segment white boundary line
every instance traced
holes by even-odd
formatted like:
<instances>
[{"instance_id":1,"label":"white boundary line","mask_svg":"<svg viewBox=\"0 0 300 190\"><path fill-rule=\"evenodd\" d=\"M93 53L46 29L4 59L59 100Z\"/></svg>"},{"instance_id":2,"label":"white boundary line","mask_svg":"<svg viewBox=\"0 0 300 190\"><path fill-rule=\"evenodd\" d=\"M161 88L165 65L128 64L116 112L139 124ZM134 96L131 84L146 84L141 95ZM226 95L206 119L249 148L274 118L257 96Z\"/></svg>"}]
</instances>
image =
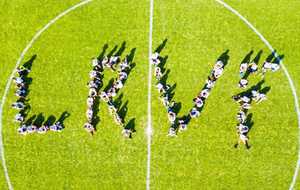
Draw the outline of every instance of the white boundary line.
<instances>
[{"instance_id":1,"label":"white boundary line","mask_svg":"<svg viewBox=\"0 0 300 190\"><path fill-rule=\"evenodd\" d=\"M250 29L258 35L258 36L272 52L274 52L275 57L278 59L279 59L281 66L288 80L294 98L295 110L298 118L298 122L299 136L300 134L300 111L299 104L298 99L299 101L294 83L287 69L280 59L278 55L274 50L274 49L271 45L257 29L244 17L236 10L224 2L220 0L214 0L216 1L230 11L240 18ZM296 165L294 174L293 179L290 185L289 190L290 190L294 189L295 183L296 185L297 177L299 172L300 166L300 147L299 147L298 154L298 156L297 165ZM298 138L298 147L299 145L300 146L300 135Z\"/></svg>"},{"instance_id":2,"label":"white boundary line","mask_svg":"<svg viewBox=\"0 0 300 190\"><path fill-rule=\"evenodd\" d=\"M151 104L151 99L152 93L151 95L152 87L152 66L151 62L152 48L152 44L153 24L153 16L154 0L150 0L150 6L149 25L149 59L148 78L148 117L146 133L147 137L147 163L146 182L146 190L150 190L150 183L151 173L150 175L151 167L151 150L152 132L152 112L151 108L152 108Z\"/></svg>"},{"instance_id":3,"label":"white boundary line","mask_svg":"<svg viewBox=\"0 0 300 190\"><path fill-rule=\"evenodd\" d=\"M53 24L61 18L70 12L88 3L89 3L94 0L85 0L81 2L75 5L74 5L63 12L61 13L53 19L48 22L44 27L37 32L22 52L19 58L16 63L15 69L12 72L6 84L5 90L2 97L0 108L0 148L1 160L6 180L9 190L13 190L13 187L11 182L6 164L4 148L3 141L2 129L3 127L3 110L8 93L10 89L11 84L17 68L21 63L24 57L27 52L32 46L36 40L40 37L43 32L45 31Z\"/></svg>"}]
</instances>

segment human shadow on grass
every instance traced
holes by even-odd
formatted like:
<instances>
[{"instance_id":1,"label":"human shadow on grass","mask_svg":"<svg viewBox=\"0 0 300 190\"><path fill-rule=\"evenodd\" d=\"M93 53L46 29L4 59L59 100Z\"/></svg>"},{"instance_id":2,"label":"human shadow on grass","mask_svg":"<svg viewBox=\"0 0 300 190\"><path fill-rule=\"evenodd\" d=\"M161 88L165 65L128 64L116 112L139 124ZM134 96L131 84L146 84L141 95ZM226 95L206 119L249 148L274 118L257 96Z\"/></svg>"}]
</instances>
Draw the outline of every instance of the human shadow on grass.
<instances>
[{"instance_id":1,"label":"human shadow on grass","mask_svg":"<svg viewBox=\"0 0 300 190\"><path fill-rule=\"evenodd\" d=\"M155 52L159 53L160 55L161 52L165 47L168 40L167 38L164 40L163 41L155 50Z\"/></svg>"},{"instance_id":2,"label":"human shadow on grass","mask_svg":"<svg viewBox=\"0 0 300 190\"><path fill-rule=\"evenodd\" d=\"M105 44L102 49L102 52L98 55L97 59L100 60L102 60L104 58L106 50L108 49L108 44Z\"/></svg>"},{"instance_id":3,"label":"human shadow on grass","mask_svg":"<svg viewBox=\"0 0 300 190\"><path fill-rule=\"evenodd\" d=\"M277 50L275 50L269 54L265 60L267 62L271 63L280 64L281 62L284 58L285 57L284 54L279 55L278 53L277 55Z\"/></svg>"},{"instance_id":4,"label":"human shadow on grass","mask_svg":"<svg viewBox=\"0 0 300 190\"><path fill-rule=\"evenodd\" d=\"M254 124L254 123L253 119L252 121L253 115L251 112L250 114L248 114L244 124L247 126L248 126L249 129L248 134L252 128Z\"/></svg>"},{"instance_id":5,"label":"human shadow on grass","mask_svg":"<svg viewBox=\"0 0 300 190\"><path fill-rule=\"evenodd\" d=\"M130 119L128 123L125 125L124 129L128 129L132 131L132 132L136 132L135 125L135 118L131 118L133 119ZM130 137L131 139L131 136Z\"/></svg>"},{"instance_id":6,"label":"human shadow on grass","mask_svg":"<svg viewBox=\"0 0 300 190\"><path fill-rule=\"evenodd\" d=\"M35 120L37 116L35 115L34 115L29 118L24 122L27 126L32 125Z\"/></svg>"},{"instance_id":7,"label":"human shadow on grass","mask_svg":"<svg viewBox=\"0 0 300 190\"><path fill-rule=\"evenodd\" d=\"M41 127L43 124L45 120L45 117L43 113L39 113L33 122L33 125L39 127Z\"/></svg>"},{"instance_id":8,"label":"human shadow on grass","mask_svg":"<svg viewBox=\"0 0 300 190\"><path fill-rule=\"evenodd\" d=\"M241 64L244 63L250 63L251 57L253 55L254 51L252 49L243 59L241 62Z\"/></svg>"},{"instance_id":9,"label":"human shadow on grass","mask_svg":"<svg viewBox=\"0 0 300 190\"><path fill-rule=\"evenodd\" d=\"M44 125L49 126L53 125L55 123L56 119L57 118L53 115L50 115L46 120L44 123Z\"/></svg>"},{"instance_id":10,"label":"human shadow on grass","mask_svg":"<svg viewBox=\"0 0 300 190\"><path fill-rule=\"evenodd\" d=\"M128 110L128 101L129 100L125 101L126 102L122 104L121 107L118 108L117 114L121 117L123 121L125 121Z\"/></svg>"},{"instance_id":11,"label":"human shadow on grass","mask_svg":"<svg viewBox=\"0 0 300 190\"><path fill-rule=\"evenodd\" d=\"M252 95L252 91L258 91L258 92L266 95L270 90L272 88L269 86L267 86L263 88L262 87L265 82L265 80L262 80L260 81L256 84L252 86L247 90L237 94L234 96L232 97L240 97L244 96L251 97Z\"/></svg>"},{"instance_id":12,"label":"human shadow on grass","mask_svg":"<svg viewBox=\"0 0 300 190\"><path fill-rule=\"evenodd\" d=\"M29 119L25 121L25 123L27 126L32 125L37 126L35 127L39 128L43 126L49 126L47 127L54 125L54 124L59 122L62 127L65 128L64 123L64 122L70 115L70 113L66 111L65 111L58 117L60 118L56 119L56 116L52 115L48 116L47 120L46 117L45 118L44 113L39 113L38 115L34 115L29 118Z\"/></svg>"},{"instance_id":13,"label":"human shadow on grass","mask_svg":"<svg viewBox=\"0 0 300 190\"><path fill-rule=\"evenodd\" d=\"M23 99L26 99L26 96L30 95L29 94L29 87L32 83L32 78L28 77L28 76L32 68L34 60L35 61L37 57L37 55L33 55L29 60L22 65L22 67L29 71L29 72L18 72L20 76L24 81L24 89L26 89L26 94L25 94Z\"/></svg>"},{"instance_id":14,"label":"human shadow on grass","mask_svg":"<svg viewBox=\"0 0 300 190\"><path fill-rule=\"evenodd\" d=\"M112 88L113 85L115 80L114 78L111 78L106 86L105 86L103 91L106 92L111 88Z\"/></svg>"},{"instance_id":15,"label":"human shadow on grass","mask_svg":"<svg viewBox=\"0 0 300 190\"><path fill-rule=\"evenodd\" d=\"M125 50L126 48L126 41L123 41L119 49L115 54L115 56L121 56Z\"/></svg>"},{"instance_id":16,"label":"human shadow on grass","mask_svg":"<svg viewBox=\"0 0 300 190\"><path fill-rule=\"evenodd\" d=\"M120 116L123 121L125 121L125 118L127 114L128 109L127 108L128 104L128 100L123 103L122 100L124 96L123 92L122 94L119 95L113 102L113 104L117 110L117 114Z\"/></svg>"},{"instance_id":17,"label":"human shadow on grass","mask_svg":"<svg viewBox=\"0 0 300 190\"><path fill-rule=\"evenodd\" d=\"M126 122L126 118L128 111L128 105L129 101L127 99L124 104L122 101L123 96L124 97L123 93L117 97L113 102L113 104L117 109L117 113L125 124L124 127L124 129L128 129L132 131L130 132L136 132L135 127L135 118L130 119L129 122ZM130 138L132 137L130 133L129 139Z\"/></svg>"},{"instance_id":18,"label":"human shadow on grass","mask_svg":"<svg viewBox=\"0 0 300 190\"><path fill-rule=\"evenodd\" d=\"M64 121L68 118L69 118L71 114L67 111L64 111L57 120L56 122L59 122L64 128L65 126L64 125Z\"/></svg>"},{"instance_id":19,"label":"human shadow on grass","mask_svg":"<svg viewBox=\"0 0 300 190\"><path fill-rule=\"evenodd\" d=\"M92 109L93 109L93 115L91 123L94 127L95 131L97 131L97 126L100 121L100 116L99 118L98 114L100 110L99 106L100 104L100 97L98 96L96 96L94 102Z\"/></svg>"},{"instance_id":20,"label":"human shadow on grass","mask_svg":"<svg viewBox=\"0 0 300 190\"><path fill-rule=\"evenodd\" d=\"M217 61L222 61L224 65L224 69L226 67L229 62L230 57L229 54L229 49L225 50L218 58Z\"/></svg>"},{"instance_id":21,"label":"human shadow on grass","mask_svg":"<svg viewBox=\"0 0 300 190\"><path fill-rule=\"evenodd\" d=\"M114 55L115 56L121 56L125 50L126 48L126 41L123 41L119 49L118 50L118 45L115 45L111 51L107 54L107 57L110 57Z\"/></svg>"},{"instance_id":22,"label":"human shadow on grass","mask_svg":"<svg viewBox=\"0 0 300 190\"><path fill-rule=\"evenodd\" d=\"M133 48L130 52L126 57L129 65L130 67L125 70L126 74L127 74L127 78L123 80L123 84L124 86L127 80L128 80L129 76L132 71L136 66L136 64L137 63L133 62L135 56L136 48Z\"/></svg>"},{"instance_id":23,"label":"human shadow on grass","mask_svg":"<svg viewBox=\"0 0 300 190\"><path fill-rule=\"evenodd\" d=\"M254 62L258 64L260 60L263 53L263 50L260 50L252 61L253 62Z\"/></svg>"},{"instance_id":24,"label":"human shadow on grass","mask_svg":"<svg viewBox=\"0 0 300 190\"><path fill-rule=\"evenodd\" d=\"M118 50L118 45L116 45L111 49L109 53L108 52L106 56L106 51L108 50L109 46L106 42L102 48L102 49L101 53L98 56L97 58L101 63L104 58L105 57L109 57L107 58L114 56L122 56L122 55L124 52L126 48L126 41L123 41L119 49Z\"/></svg>"},{"instance_id":25,"label":"human shadow on grass","mask_svg":"<svg viewBox=\"0 0 300 190\"><path fill-rule=\"evenodd\" d=\"M166 65L168 59L168 55L167 55L163 57L159 57L160 63L156 66L159 67L162 74L163 75L159 78L157 78L157 84L161 84L166 87L166 91L165 92L160 94L161 98L164 99L166 98L170 103L171 105L168 106L167 109L172 111L173 112L177 115L180 111L182 106L181 102L177 102L173 100L173 98L175 94L175 90L177 85L176 83L172 85L168 84L167 80L168 82L169 75L171 71L170 69L166 69L165 65ZM168 40L166 39L156 48L155 52L160 53L162 52L166 45Z\"/></svg>"}]
</instances>

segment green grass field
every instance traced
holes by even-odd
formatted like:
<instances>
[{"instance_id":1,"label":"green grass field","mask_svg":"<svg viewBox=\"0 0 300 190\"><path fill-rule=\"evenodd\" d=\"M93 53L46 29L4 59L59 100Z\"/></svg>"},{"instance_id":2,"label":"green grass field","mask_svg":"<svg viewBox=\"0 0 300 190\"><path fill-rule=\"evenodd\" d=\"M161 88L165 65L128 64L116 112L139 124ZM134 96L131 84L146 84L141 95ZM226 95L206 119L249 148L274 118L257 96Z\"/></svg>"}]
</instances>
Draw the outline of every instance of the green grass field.
<instances>
[{"instance_id":1,"label":"green grass field","mask_svg":"<svg viewBox=\"0 0 300 190\"><path fill-rule=\"evenodd\" d=\"M48 133L44 135L33 135L21 136L17 134L18 125L12 121L16 111L9 108L16 99L13 85L9 92L3 112L3 139L7 168L14 189L146 189L147 138L145 131L147 124L147 106L149 23L149 1L130 0L95 0L90 3L75 10L59 20L46 31L41 36L25 56L23 63L36 55L30 75L32 79L29 96L31 108L28 118L42 113L46 120L51 114L57 118L65 111L71 114L64 122L66 127L62 133ZM264 43L236 16L216 2L208 0L168 0L160 1L154 0L153 37L153 51L167 38L166 45L160 54L167 57L166 68L171 70L167 82L176 85L174 100L182 103L181 115L186 114L193 104L192 100L201 89L215 62L222 53L229 49L229 62L222 77L218 81L210 96L200 117L190 123L188 130L174 138L167 137L169 126L167 115L160 101L153 78L152 104L153 134L152 138L151 177L151 189L163 190L168 189L288 189L292 180L297 161L299 137L292 93L286 77L282 71L267 74L264 86L270 86L272 90L267 94L268 100L252 107L254 125L249 134L251 149L247 150L243 147L234 150L233 146L237 139L235 129L238 106L230 97L242 91L237 87L239 66L245 56L253 49L253 58L261 49L263 52L259 64L271 53ZM126 84L119 94L123 94L122 103L128 102L127 122L135 117L135 132L132 139L123 139L120 129L109 115L107 106L101 101L99 115L101 120L97 127L97 135L91 136L84 131L87 91L86 84L89 80L90 60L100 54L104 45L108 45L107 53L116 46L120 47L123 42L127 42L123 57L136 47L133 63L137 64L130 74ZM8 79L22 51L37 31L57 15L80 1L77 0L51 1L18 0L1 0L0 5L0 53L0 96L2 97ZM227 0L225 1L248 19L284 57L283 61L296 85L297 93L300 94L300 42L300 0L243 0L239 1ZM0 167L0 189L8 189L2 168ZM250 77L250 87L262 79L260 75ZM105 72L105 84L116 75L111 72ZM299 181L294 189L300 189Z\"/></svg>"}]
</instances>

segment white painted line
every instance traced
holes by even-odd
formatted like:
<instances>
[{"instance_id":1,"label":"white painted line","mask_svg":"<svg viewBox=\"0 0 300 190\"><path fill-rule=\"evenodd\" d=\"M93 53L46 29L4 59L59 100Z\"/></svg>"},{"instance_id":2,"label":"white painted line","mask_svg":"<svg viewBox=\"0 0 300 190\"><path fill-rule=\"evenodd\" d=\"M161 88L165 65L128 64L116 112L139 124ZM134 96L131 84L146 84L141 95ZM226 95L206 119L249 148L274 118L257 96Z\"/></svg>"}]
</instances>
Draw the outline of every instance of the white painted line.
<instances>
[{"instance_id":1,"label":"white painted line","mask_svg":"<svg viewBox=\"0 0 300 190\"><path fill-rule=\"evenodd\" d=\"M299 131L298 144L299 147L298 152L298 156L297 165L296 165L292 181L290 185L289 190L290 190L294 189L297 179L298 173L299 175L300 163L300 116L299 99L297 95L296 89L293 81L287 69L283 63L282 64L282 60L280 60L280 63L283 70L288 80L294 98L295 110L297 115L298 121L298 127ZM257 29L244 17L236 10L224 2L220 0L216 0L218 3L222 5L227 9L236 15L246 24L247 24L250 29L258 35L258 36L272 52L275 52L275 53L274 54L277 59L280 59L279 56L274 50L274 49L271 45Z\"/></svg>"},{"instance_id":2,"label":"white painted line","mask_svg":"<svg viewBox=\"0 0 300 190\"><path fill-rule=\"evenodd\" d=\"M53 19L48 22L44 27L37 32L22 52L18 60L17 61L15 68L12 72L6 84L5 90L2 97L0 108L0 148L1 160L6 180L9 190L13 190L13 187L11 182L6 164L4 148L3 141L2 129L3 127L3 111L7 96L10 89L11 84L17 68L18 68L27 52L32 46L36 40L40 37L43 32L45 31L53 24L61 18L70 12L94 0L85 0L69 8L63 12L61 13Z\"/></svg>"},{"instance_id":3,"label":"white painted line","mask_svg":"<svg viewBox=\"0 0 300 190\"><path fill-rule=\"evenodd\" d=\"M151 173L150 175L151 167L151 152L152 132L153 134L152 125L152 112L151 108L152 108L151 104L152 104L151 100L152 92L151 94L152 88L152 66L151 62L152 48L152 44L153 24L153 14L154 0L150 0L150 7L149 26L149 59L148 78L148 117L146 133L147 137L147 164L146 183L146 190L150 190L150 181Z\"/></svg>"}]
</instances>

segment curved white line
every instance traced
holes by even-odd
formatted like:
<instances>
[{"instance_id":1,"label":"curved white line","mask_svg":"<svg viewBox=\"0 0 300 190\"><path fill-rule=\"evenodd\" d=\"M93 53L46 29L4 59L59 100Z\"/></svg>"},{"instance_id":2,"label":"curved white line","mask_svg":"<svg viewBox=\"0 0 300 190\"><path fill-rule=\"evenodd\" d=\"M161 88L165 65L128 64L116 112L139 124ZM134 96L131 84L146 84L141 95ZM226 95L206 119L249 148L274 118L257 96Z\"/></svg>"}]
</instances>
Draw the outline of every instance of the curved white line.
<instances>
[{"instance_id":1,"label":"curved white line","mask_svg":"<svg viewBox=\"0 0 300 190\"><path fill-rule=\"evenodd\" d=\"M9 190L13 190L13 187L9 176L8 171L6 164L4 148L3 141L2 129L3 127L3 110L8 93L14 76L17 68L18 68L27 52L32 46L36 40L40 37L43 32L45 31L53 24L58 20L70 12L94 0L85 0L81 2L75 5L74 5L63 12L61 13L53 19L48 22L44 27L37 32L22 52L19 58L16 63L16 65L9 78L6 84L5 90L1 101L0 110L0 148L1 160L6 180Z\"/></svg>"},{"instance_id":2,"label":"curved white line","mask_svg":"<svg viewBox=\"0 0 300 190\"><path fill-rule=\"evenodd\" d=\"M153 134L152 127L152 111L151 103L152 79L152 67L151 62L152 48L152 44L153 24L153 16L154 0L150 0L150 7L149 26L149 59L148 78L148 117L146 133L147 137L147 164L146 183L146 190L150 190L150 183L151 159L151 150L152 132Z\"/></svg>"},{"instance_id":3,"label":"curved white line","mask_svg":"<svg viewBox=\"0 0 300 190\"><path fill-rule=\"evenodd\" d=\"M297 95L296 89L293 81L287 69L283 63L282 62L278 55L275 51L273 47L271 45L257 29L244 17L236 10L224 2L220 0L214 0L216 1L230 11L240 18L250 29L256 33L259 37L272 52L274 52L275 57L279 60L282 68L288 80L294 99L295 109L298 119L298 123L299 135L300 135L300 116L299 99ZM293 190L296 183L298 174L299 174L300 164L300 136L299 136L298 141L299 150L298 151L298 158L297 163L294 174L293 179L290 185L289 190Z\"/></svg>"}]
</instances>

